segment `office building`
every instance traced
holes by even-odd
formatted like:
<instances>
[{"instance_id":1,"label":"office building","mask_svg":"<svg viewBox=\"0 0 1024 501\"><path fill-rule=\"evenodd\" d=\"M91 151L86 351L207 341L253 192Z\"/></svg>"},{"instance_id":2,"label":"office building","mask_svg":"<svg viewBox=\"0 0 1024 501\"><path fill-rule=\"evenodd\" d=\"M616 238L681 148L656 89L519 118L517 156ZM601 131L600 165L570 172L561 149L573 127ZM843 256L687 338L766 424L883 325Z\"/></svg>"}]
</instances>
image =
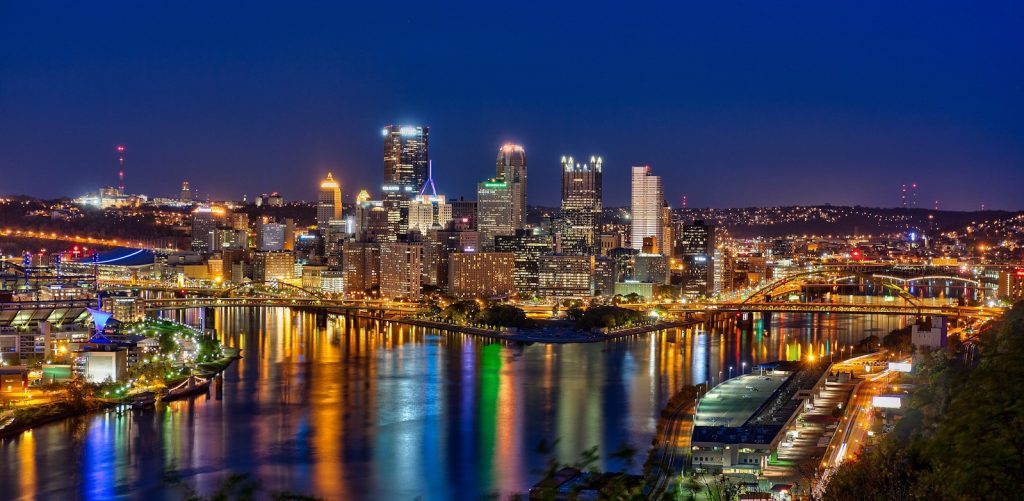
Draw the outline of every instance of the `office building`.
<instances>
[{"instance_id":1,"label":"office building","mask_svg":"<svg viewBox=\"0 0 1024 501\"><path fill-rule=\"evenodd\" d=\"M1009 301L1018 301L1024 298L1024 268L1000 271L998 277L998 285L996 293L996 297Z\"/></svg>"},{"instance_id":2,"label":"office building","mask_svg":"<svg viewBox=\"0 0 1024 501\"><path fill-rule=\"evenodd\" d=\"M647 166L633 166L632 171L631 196L631 247L638 250L642 249L644 238L655 238L655 245L659 248L665 244L663 236L662 214L661 210L664 202L664 196L661 178L652 174L651 168Z\"/></svg>"},{"instance_id":3,"label":"office building","mask_svg":"<svg viewBox=\"0 0 1024 501\"><path fill-rule=\"evenodd\" d=\"M545 255L538 258L538 292L541 297L548 298L582 298L591 296L592 291L591 276L591 256L579 255Z\"/></svg>"},{"instance_id":4,"label":"office building","mask_svg":"<svg viewBox=\"0 0 1024 501\"><path fill-rule=\"evenodd\" d=\"M216 238L215 233L219 225L218 218L224 216L224 210L220 208L213 208L204 206L196 208L192 213L191 234L191 247L194 252L210 252L219 249L214 249L212 241Z\"/></svg>"},{"instance_id":5,"label":"office building","mask_svg":"<svg viewBox=\"0 0 1024 501\"><path fill-rule=\"evenodd\" d=\"M662 285L669 283L669 258L660 254L648 254L642 253L635 256L633 260L633 265L634 269L632 278L637 281L645 283L652 283Z\"/></svg>"},{"instance_id":6,"label":"office building","mask_svg":"<svg viewBox=\"0 0 1024 501\"><path fill-rule=\"evenodd\" d=\"M452 206L448 204L444 195L437 195L419 194L409 203L409 231L417 231L424 235L431 229L444 229L452 218Z\"/></svg>"},{"instance_id":7,"label":"office building","mask_svg":"<svg viewBox=\"0 0 1024 501\"><path fill-rule=\"evenodd\" d=\"M397 235L408 232L408 219L409 201L421 192L429 177L429 127L390 125L383 129L384 141L384 184L382 188L384 194L383 207L387 211L389 228L388 241L397 241Z\"/></svg>"},{"instance_id":8,"label":"office building","mask_svg":"<svg viewBox=\"0 0 1024 501\"><path fill-rule=\"evenodd\" d=\"M512 223L513 229L523 229L526 224L527 198L527 167L525 151L521 145L505 144L499 150L496 162L496 178L504 180L510 187L512 198Z\"/></svg>"},{"instance_id":9,"label":"office building","mask_svg":"<svg viewBox=\"0 0 1024 501\"><path fill-rule=\"evenodd\" d=\"M321 182L318 195L317 212L317 224L318 228L326 227L331 220L342 220L342 195L340 185L333 177L332 173L328 173L327 178Z\"/></svg>"},{"instance_id":10,"label":"office building","mask_svg":"<svg viewBox=\"0 0 1024 501\"><path fill-rule=\"evenodd\" d=\"M346 297L357 298L367 297L369 292L380 286L381 263L380 258L381 244L372 242L345 242L343 246L343 264L345 291Z\"/></svg>"},{"instance_id":11,"label":"office building","mask_svg":"<svg viewBox=\"0 0 1024 501\"><path fill-rule=\"evenodd\" d=\"M614 286L614 295L621 296L627 296L631 294L637 294L640 298L642 300L653 298L655 293L654 288L657 284L639 282L634 280L627 280L629 281L617 282Z\"/></svg>"},{"instance_id":12,"label":"office building","mask_svg":"<svg viewBox=\"0 0 1024 501\"><path fill-rule=\"evenodd\" d=\"M191 204L192 200L192 195L189 183L188 181L183 181L180 191L179 198L179 202L183 204Z\"/></svg>"},{"instance_id":13,"label":"office building","mask_svg":"<svg viewBox=\"0 0 1024 501\"><path fill-rule=\"evenodd\" d=\"M614 295L614 289L617 278L616 267L616 263L612 258L601 256L591 256L591 295L595 297L608 296Z\"/></svg>"},{"instance_id":14,"label":"office building","mask_svg":"<svg viewBox=\"0 0 1024 501\"><path fill-rule=\"evenodd\" d=\"M496 236L495 251L513 253L515 257L514 282L516 293L521 295L534 296L539 293L538 264L540 257L553 251L553 247L551 237L546 235L535 235L523 230L517 230L515 235L509 236Z\"/></svg>"},{"instance_id":15,"label":"office building","mask_svg":"<svg viewBox=\"0 0 1024 501\"><path fill-rule=\"evenodd\" d=\"M635 259L641 252L631 248L617 248L609 251L608 255L615 263L616 277L616 281L620 282L633 279L635 272Z\"/></svg>"},{"instance_id":16,"label":"office building","mask_svg":"<svg viewBox=\"0 0 1024 501\"><path fill-rule=\"evenodd\" d=\"M275 251L280 251L284 250L285 234L285 225L274 222L270 222L265 219L256 224L256 250L266 252Z\"/></svg>"},{"instance_id":17,"label":"office building","mask_svg":"<svg viewBox=\"0 0 1024 501\"><path fill-rule=\"evenodd\" d=\"M683 261L684 268L682 286L683 294L688 297L696 297L714 294L715 290L715 231L713 225L706 224L701 219L690 224L684 225L680 236L677 241L677 252Z\"/></svg>"},{"instance_id":18,"label":"office building","mask_svg":"<svg viewBox=\"0 0 1024 501\"><path fill-rule=\"evenodd\" d=\"M458 297L503 297L515 293L514 280L515 257L513 253L493 252L480 252L478 253L454 253L449 256L449 294Z\"/></svg>"},{"instance_id":19,"label":"office building","mask_svg":"<svg viewBox=\"0 0 1024 501\"><path fill-rule=\"evenodd\" d=\"M320 273L320 287L322 292L328 294L342 296L345 292L345 273L341 270L327 270Z\"/></svg>"},{"instance_id":20,"label":"office building","mask_svg":"<svg viewBox=\"0 0 1024 501\"><path fill-rule=\"evenodd\" d=\"M429 176L429 127L389 125L383 129L384 143L384 176L385 184L399 186L399 192L405 194L410 198L420 193Z\"/></svg>"},{"instance_id":21,"label":"office building","mask_svg":"<svg viewBox=\"0 0 1024 501\"><path fill-rule=\"evenodd\" d=\"M514 235L513 212L513 192L509 183L500 179L491 179L478 184L477 197L477 209L478 215L477 228L480 233L482 249L486 251L493 249L495 242L494 237L501 235Z\"/></svg>"},{"instance_id":22,"label":"office building","mask_svg":"<svg viewBox=\"0 0 1024 501\"><path fill-rule=\"evenodd\" d=\"M423 244L419 242L388 242L380 245L380 264L382 272L380 276L380 293L382 298L416 298L420 297L422 266Z\"/></svg>"},{"instance_id":23,"label":"office building","mask_svg":"<svg viewBox=\"0 0 1024 501\"><path fill-rule=\"evenodd\" d=\"M567 254L589 254L598 252L600 244L601 217L603 209L603 161L601 157L591 156L589 163L579 163L572 157L563 156L561 160L562 184L561 198L560 243L560 252Z\"/></svg>"},{"instance_id":24,"label":"office building","mask_svg":"<svg viewBox=\"0 0 1024 501\"><path fill-rule=\"evenodd\" d=\"M249 218L247 213L241 212L235 212L237 213L232 213L229 219L231 228L238 231L248 231L249 227Z\"/></svg>"},{"instance_id":25,"label":"office building","mask_svg":"<svg viewBox=\"0 0 1024 501\"><path fill-rule=\"evenodd\" d=\"M295 261L292 253L284 251L257 251L253 253L253 280L257 282L282 281L287 281L295 278Z\"/></svg>"},{"instance_id":26,"label":"office building","mask_svg":"<svg viewBox=\"0 0 1024 501\"><path fill-rule=\"evenodd\" d=\"M600 255L604 256L608 256L610 251L613 249L622 247L622 238L620 234L616 233L609 234L602 234L600 237Z\"/></svg>"},{"instance_id":27,"label":"office building","mask_svg":"<svg viewBox=\"0 0 1024 501\"><path fill-rule=\"evenodd\" d=\"M452 220L462 222L468 224L468 229L477 230L478 210L478 204L476 200L465 200L461 198L458 200L449 201L452 207Z\"/></svg>"}]
</instances>

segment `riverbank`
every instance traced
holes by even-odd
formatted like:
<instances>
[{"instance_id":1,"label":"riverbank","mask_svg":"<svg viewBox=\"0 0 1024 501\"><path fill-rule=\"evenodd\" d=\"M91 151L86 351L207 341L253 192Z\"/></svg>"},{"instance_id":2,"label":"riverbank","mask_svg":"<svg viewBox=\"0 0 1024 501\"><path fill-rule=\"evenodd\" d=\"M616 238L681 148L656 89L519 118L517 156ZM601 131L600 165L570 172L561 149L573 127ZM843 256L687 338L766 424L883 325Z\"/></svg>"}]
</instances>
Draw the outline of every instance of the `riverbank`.
<instances>
[{"instance_id":1,"label":"riverbank","mask_svg":"<svg viewBox=\"0 0 1024 501\"><path fill-rule=\"evenodd\" d=\"M16 436L23 432L39 426L66 419L102 411L122 405L130 404L136 394L127 394L122 397L114 399L106 398L92 398L84 403L74 404L70 402L58 401L24 407L0 413L0 440ZM226 349L230 354L222 357L214 361L197 364L197 368L201 371L202 377L209 378L215 377L225 370L237 359L241 358L237 350L233 351ZM185 376L180 378L164 381L164 387L173 387L185 381L189 377Z\"/></svg>"},{"instance_id":2,"label":"riverbank","mask_svg":"<svg viewBox=\"0 0 1024 501\"><path fill-rule=\"evenodd\" d=\"M88 404L83 408L64 402L54 402L17 409L0 414L0 439L10 438L35 427L58 421L99 411L115 406L117 402L102 401L98 400Z\"/></svg>"},{"instance_id":3,"label":"riverbank","mask_svg":"<svg viewBox=\"0 0 1024 501\"><path fill-rule=\"evenodd\" d=\"M682 327L700 322L694 320L672 321L661 321L639 326L624 328L605 333L581 331L569 328L549 328L511 329L498 330L416 318L400 317L385 319L376 319L424 327L453 331L486 338L528 343L566 344L571 343L594 343L640 335L669 328Z\"/></svg>"}]
</instances>

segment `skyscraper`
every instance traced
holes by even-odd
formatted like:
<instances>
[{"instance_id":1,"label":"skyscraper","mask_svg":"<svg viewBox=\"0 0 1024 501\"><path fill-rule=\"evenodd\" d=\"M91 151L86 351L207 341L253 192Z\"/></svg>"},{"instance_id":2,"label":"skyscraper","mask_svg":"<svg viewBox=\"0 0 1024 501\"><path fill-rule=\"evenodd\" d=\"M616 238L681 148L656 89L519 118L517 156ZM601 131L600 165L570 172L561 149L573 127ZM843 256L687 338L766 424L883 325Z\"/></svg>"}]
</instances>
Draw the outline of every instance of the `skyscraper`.
<instances>
[{"instance_id":1,"label":"skyscraper","mask_svg":"<svg viewBox=\"0 0 1024 501\"><path fill-rule=\"evenodd\" d=\"M429 156L428 149L429 127L389 125L383 129L384 143L384 184L382 188L384 195L384 207L387 212L389 228L388 241L396 241L398 235L408 232L408 217L409 201L421 192L430 175Z\"/></svg>"},{"instance_id":2,"label":"skyscraper","mask_svg":"<svg viewBox=\"0 0 1024 501\"><path fill-rule=\"evenodd\" d=\"M321 182L319 191L317 209L317 224L319 228L325 228L331 220L341 220L342 216L342 199L340 186L338 182L334 180L332 174L328 173L327 178Z\"/></svg>"},{"instance_id":3,"label":"skyscraper","mask_svg":"<svg viewBox=\"0 0 1024 501\"><path fill-rule=\"evenodd\" d=\"M192 202L192 197L189 182L187 181L183 181L182 184L179 197L179 201L186 204Z\"/></svg>"},{"instance_id":4,"label":"skyscraper","mask_svg":"<svg viewBox=\"0 0 1024 501\"><path fill-rule=\"evenodd\" d=\"M524 229L526 221L527 199L527 165L525 151L521 145L505 144L499 150L496 162L496 176L508 183L512 192L513 205L512 214L513 229Z\"/></svg>"},{"instance_id":5,"label":"skyscraper","mask_svg":"<svg viewBox=\"0 0 1024 501\"><path fill-rule=\"evenodd\" d=\"M423 248L422 242L388 242L380 245L380 293L383 298L410 298L419 297L421 280Z\"/></svg>"},{"instance_id":6,"label":"skyscraper","mask_svg":"<svg viewBox=\"0 0 1024 501\"><path fill-rule=\"evenodd\" d=\"M407 199L419 193L428 178L428 168L429 156L428 151L429 127L389 125L383 129L384 141L384 173L385 185L400 185L400 192L407 193Z\"/></svg>"},{"instance_id":7,"label":"skyscraper","mask_svg":"<svg viewBox=\"0 0 1024 501\"><path fill-rule=\"evenodd\" d=\"M409 204L409 231L417 230L424 235L431 229L443 229L452 218L452 206L446 202L446 195L433 195L421 194L414 198Z\"/></svg>"},{"instance_id":8,"label":"skyscraper","mask_svg":"<svg viewBox=\"0 0 1024 501\"><path fill-rule=\"evenodd\" d=\"M191 247L193 251L200 252L208 252L218 250L212 248L211 243L218 225L216 217L218 216L217 211L223 216L223 209L217 209L216 211L210 207L199 207L193 211L192 215L191 234Z\"/></svg>"},{"instance_id":9,"label":"skyscraper","mask_svg":"<svg viewBox=\"0 0 1024 501\"><path fill-rule=\"evenodd\" d=\"M603 161L601 157L591 156L589 163L578 163L571 157L562 156L561 160L562 172L561 220L562 238L561 252L568 254L585 254L594 253L599 246L601 222L601 214L603 209L602 178Z\"/></svg>"},{"instance_id":10,"label":"skyscraper","mask_svg":"<svg viewBox=\"0 0 1024 501\"><path fill-rule=\"evenodd\" d=\"M689 297L695 297L713 294L715 279L715 231L713 225L708 225L702 220L697 220L690 224L684 225L680 237L677 242L677 251L682 257L685 267L682 286L684 294Z\"/></svg>"},{"instance_id":11,"label":"skyscraper","mask_svg":"<svg viewBox=\"0 0 1024 501\"><path fill-rule=\"evenodd\" d=\"M633 166L632 171L631 196L631 248L642 250L644 238L654 237L656 246L660 249L665 245L663 235L662 215L661 211L664 199L663 189L660 177L653 175L649 166Z\"/></svg>"},{"instance_id":12,"label":"skyscraper","mask_svg":"<svg viewBox=\"0 0 1024 501\"><path fill-rule=\"evenodd\" d=\"M492 250L495 245L495 237L499 235L514 235L513 212L513 192L509 183L503 180L495 178L478 184L477 196L478 214L477 228L480 233L481 246L483 250Z\"/></svg>"}]
</instances>

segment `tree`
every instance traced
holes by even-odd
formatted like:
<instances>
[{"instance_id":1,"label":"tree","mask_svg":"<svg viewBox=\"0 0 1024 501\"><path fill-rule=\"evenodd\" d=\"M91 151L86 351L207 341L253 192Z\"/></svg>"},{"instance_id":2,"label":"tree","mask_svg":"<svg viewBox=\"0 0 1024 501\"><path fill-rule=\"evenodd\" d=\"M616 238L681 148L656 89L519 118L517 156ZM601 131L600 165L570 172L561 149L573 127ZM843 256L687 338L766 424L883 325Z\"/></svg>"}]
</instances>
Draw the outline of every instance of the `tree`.
<instances>
[{"instance_id":1,"label":"tree","mask_svg":"<svg viewBox=\"0 0 1024 501\"><path fill-rule=\"evenodd\" d=\"M464 323L469 322L475 319L480 310L480 306L476 301L468 300L464 300L451 303L441 311L440 316L443 320L450 321L457 323Z\"/></svg>"},{"instance_id":2,"label":"tree","mask_svg":"<svg viewBox=\"0 0 1024 501\"><path fill-rule=\"evenodd\" d=\"M478 322L490 325L509 327L523 327L527 322L525 311L515 306L504 304L489 306L476 314L474 319Z\"/></svg>"},{"instance_id":3,"label":"tree","mask_svg":"<svg viewBox=\"0 0 1024 501\"><path fill-rule=\"evenodd\" d=\"M64 385L64 402L71 408L78 411L86 409L90 404L95 389L80 376L76 376Z\"/></svg>"}]
</instances>

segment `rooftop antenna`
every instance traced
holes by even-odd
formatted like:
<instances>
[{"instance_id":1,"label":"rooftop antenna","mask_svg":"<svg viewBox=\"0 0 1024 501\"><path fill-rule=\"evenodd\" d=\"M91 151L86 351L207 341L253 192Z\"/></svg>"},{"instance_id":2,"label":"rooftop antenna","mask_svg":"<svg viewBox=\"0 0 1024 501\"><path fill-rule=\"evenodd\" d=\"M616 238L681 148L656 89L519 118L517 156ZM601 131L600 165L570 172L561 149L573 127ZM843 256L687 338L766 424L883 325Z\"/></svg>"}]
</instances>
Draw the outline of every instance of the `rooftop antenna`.
<instances>
[{"instance_id":1,"label":"rooftop antenna","mask_svg":"<svg viewBox=\"0 0 1024 501\"><path fill-rule=\"evenodd\" d=\"M432 176L432 159L428 163L428 179L424 184L422 188L420 193L421 195L426 194L427 187L429 186L433 197L437 198L436 188L433 181Z\"/></svg>"}]
</instances>

